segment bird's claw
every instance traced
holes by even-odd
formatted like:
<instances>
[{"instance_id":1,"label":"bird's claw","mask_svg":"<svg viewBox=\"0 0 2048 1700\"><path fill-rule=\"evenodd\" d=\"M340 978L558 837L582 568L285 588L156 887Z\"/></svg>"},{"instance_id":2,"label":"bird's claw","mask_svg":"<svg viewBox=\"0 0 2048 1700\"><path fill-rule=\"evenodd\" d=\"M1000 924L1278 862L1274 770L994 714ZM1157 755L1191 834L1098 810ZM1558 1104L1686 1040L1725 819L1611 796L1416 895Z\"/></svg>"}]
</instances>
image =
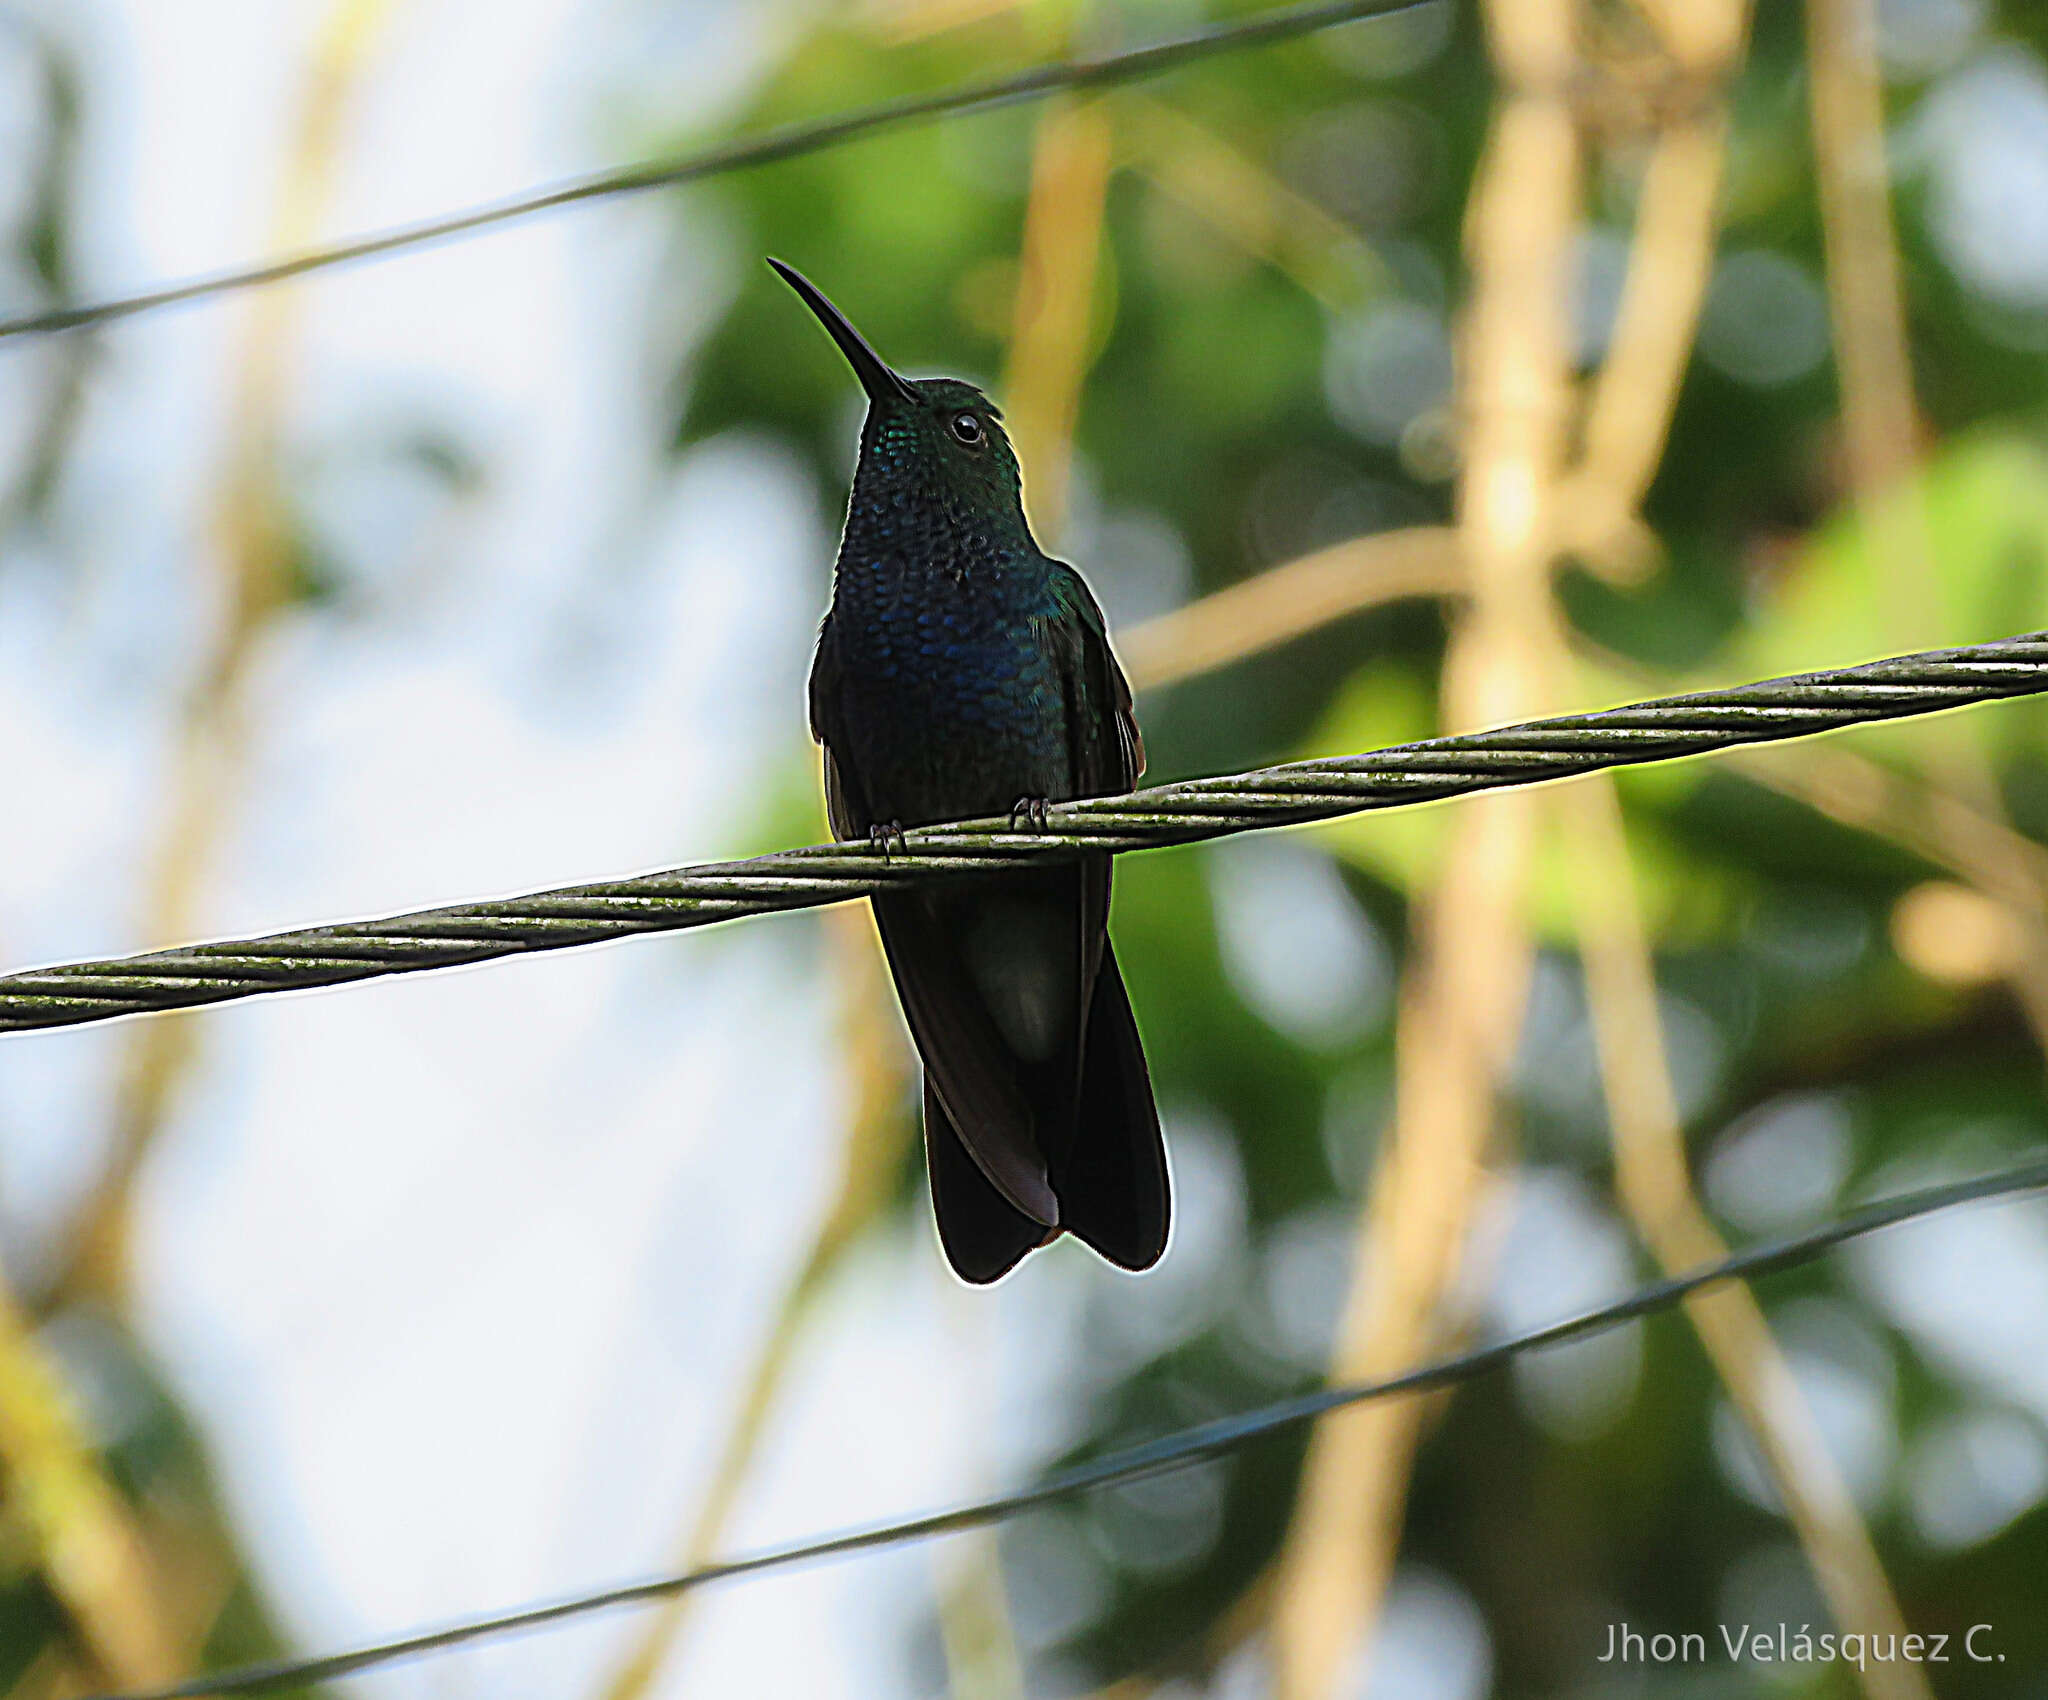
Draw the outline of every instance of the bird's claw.
<instances>
[{"instance_id":1,"label":"bird's claw","mask_svg":"<svg viewBox=\"0 0 2048 1700\"><path fill-rule=\"evenodd\" d=\"M1030 830L1043 833L1050 829L1049 815L1050 803L1046 797L1024 797L1013 804L1009 817L1010 830Z\"/></svg>"},{"instance_id":2,"label":"bird's claw","mask_svg":"<svg viewBox=\"0 0 2048 1700\"><path fill-rule=\"evenodd\" d=\"M868 834L870 846L881 853L886 860L893 852L908 853L908 847L904 827L899 819L871 825Z\"/></svg>"}]
</instances>

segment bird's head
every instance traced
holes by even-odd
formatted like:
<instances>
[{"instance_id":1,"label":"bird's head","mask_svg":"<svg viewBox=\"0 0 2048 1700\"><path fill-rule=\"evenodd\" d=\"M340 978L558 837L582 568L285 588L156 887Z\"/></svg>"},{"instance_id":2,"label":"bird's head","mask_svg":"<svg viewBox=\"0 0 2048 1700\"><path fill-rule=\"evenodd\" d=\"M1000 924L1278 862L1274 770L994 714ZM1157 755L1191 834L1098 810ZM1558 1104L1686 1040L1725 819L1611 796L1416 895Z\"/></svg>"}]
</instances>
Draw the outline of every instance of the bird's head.
<instances>
[{"instance_id":1,"label":"bird's head","mask_svg":"<svg viewBox=\"0 0 2048 1700\"><path fill-rule=\"evenodd\" d=\"M915 488L996 518L1014 516L1021 525L1021 471L997 409L982 391L965 381L946 378L915 380L896 373L821 292L794 269L771 257L768 263L811 308L845 356L870 401L861 441L861 465L857 476Z\"/></svg>"}]
</instances>

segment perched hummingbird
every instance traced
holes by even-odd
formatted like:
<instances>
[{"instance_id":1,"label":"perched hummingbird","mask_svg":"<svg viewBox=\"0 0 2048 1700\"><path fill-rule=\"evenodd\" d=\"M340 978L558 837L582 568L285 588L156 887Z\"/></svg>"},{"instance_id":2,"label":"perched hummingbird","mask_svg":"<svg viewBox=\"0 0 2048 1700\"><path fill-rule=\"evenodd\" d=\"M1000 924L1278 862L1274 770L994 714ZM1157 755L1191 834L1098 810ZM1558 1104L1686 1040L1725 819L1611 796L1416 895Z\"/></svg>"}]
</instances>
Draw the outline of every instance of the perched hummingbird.
<instances>
[{"instance_id":1,"label":"perched hummingbird","mask_svg":"<svg viewBox=\"0 0 2048 1700\"><path fill-rule=\"evenodd\" d=\"M1020 468L995 408L977 388L955 379L910 380L895 373L817 289L789 266L769 261L832 335L869 398L833 589L809 681L810 727L823 748L829 821L839 837L890 840L908 826L993 815L1041 816L1046 802L1129 791L1144 768L1129 687L1111 651L1102 614L1078 572L1039 550L1022 512ZM1107 932L1112 858L1092 853L1079 859L874 897L874 913L907 1023L924 1064L925 1148L939 1237L954 1271L972 1283L994 1282L1031 1250L1069 1231L1112 1262L1134 1271L1152 1266L1166 1246L1170 1198L1164 1146L1143 1050Z\"/></svg>"}]
</instances>

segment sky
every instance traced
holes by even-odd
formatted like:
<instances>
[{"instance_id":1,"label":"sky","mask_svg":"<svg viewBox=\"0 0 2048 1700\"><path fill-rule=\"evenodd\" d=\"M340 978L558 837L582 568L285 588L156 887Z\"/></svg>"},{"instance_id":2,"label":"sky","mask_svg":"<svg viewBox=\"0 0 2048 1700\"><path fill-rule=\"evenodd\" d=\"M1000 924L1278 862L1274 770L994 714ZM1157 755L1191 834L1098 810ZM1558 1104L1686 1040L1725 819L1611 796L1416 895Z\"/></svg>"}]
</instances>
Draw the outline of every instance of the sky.
<instances>
[{"instance_id":1,"label":"sky","mask_svg":"<svg viewBox=\"0 0 2048 1700\"><path fill-rule=\"evenodd\" d=\"M742 1374L832 1176L840 1091L813 926L802 923L407 983L370 997L285 999L205 1023L201 1059L140 1187L136 1284L147 1342L203 1427L238 1528L287 1629L315 1649L665 1567ZM797 749L817 564L832 546L810 478L766 444L717 442L669 467L653 458L655 387L634 353L666 221L627 203L340 275L301 289L286 401L286 454L307 465L360 613L277 622L252 670L250 764L202 905L207 933L263 928L638 870L724 851L757 818L747 776ZM92 585L84 598L34 572L6 574L0 743L19 814L0 913L9 958L43 959L142 944L137 894L167 807L164 725L191 680L237 364L252 306L242 300L135 321L106 337L65 502ZM185 273L265 250L303 67L325 4L103 4L45 10L95 66L85 154L92 288ZM644 41L628 8L419 2L392 8L348 107L326 229L393 222L597 164L607 143L594 88ZM904 1244L853 1287L887 1292L803 1367L733 1535L750 1544L950 1497L999 1462L952 1443L934 1344L956 1326L929 1247ZM931 1558L919 1553L724 1593L704 1609L673 1691L736 1692L740 1675L820 1696L892 1689L908 1623L929 1605ZM132 1033L63 1035L7 1058L9 1210L31 1249L92 1173L110 1057ZM629 1626L618 1620L359 1679L366 1694L541 1694L587 1691ZM362 439L422 418L479 457L477 487L453 499ZM706 7L704 40L744 30Z\"/></svg>"},{"instance_id":2,"label":"sky","mask_svg":"<svg viewBox=\"0 0 2048 1700\"><path fill-rule=\"evenodd\" d=\"M746 1370L834 1177L844 1095L816 921L806 918L208 1013L195 1067L138 1187L135 1289L143 1338L203 1431L238 1533L289 1636L315 1651L670 1568ZM275 620L250 670L248 755L196 925L214 936L459 900L728 854L762 815L751 775L791 768L834 505L777 445L734 438L660 458L662 392L640 353L649 316L685 340L738 278L713 222L669 276L702 281L699 300L649 300L674 220L629 200L298 285L281 433L349 612ZM0 579L0 756L18 812L0 885L0 946L17 962L144 947L148 872L169 811L173 723L219 603L214 564L237 372L255 307L241 298L132 320L105 333L60 509L65 561L25 559ZM1060 1448L1071 1423L1047 1398L1086 1308L1124 1278L1064 1245L971 1303L947 1277L924 1218L865 1249L815 1322L729 1535L742 1548L930 1507L1019 1478ZM627 6L417 0L391 8L346 105L325 232L386 225L603 164L640 98L677 113L734 99L760 46L746 7L705 5L658 24ZM105 3L42 10L95 68L82 149L83 287L101 294L266 252L303 69L326 6ZM908 1664L953 1556L916 1549L720 1591L705 1600L662 1692L912 1693L932 1672ZM97 1169L124 1030L95 1029L10 1048L0 1082L10 1253L31 1272ZM618 1617L354 1678L361 1692L393 1697L589 1693L632 1629ZM1152 1351L1193 1313L1183 1299L1243 1235L1234 1174L1197 1127L1175 1141L1182 1205L1174 1252L1129 1321L1126 1351ZM455 494L421 475L394 426L458 447L481 471ZM1052 1637L1074 1600L1019 1601L1024 1630ZM97 1422L119 1426L119 1389L100 1388ZM0 356L41 382L42 348Z\"/></svg>"}]
</instances>

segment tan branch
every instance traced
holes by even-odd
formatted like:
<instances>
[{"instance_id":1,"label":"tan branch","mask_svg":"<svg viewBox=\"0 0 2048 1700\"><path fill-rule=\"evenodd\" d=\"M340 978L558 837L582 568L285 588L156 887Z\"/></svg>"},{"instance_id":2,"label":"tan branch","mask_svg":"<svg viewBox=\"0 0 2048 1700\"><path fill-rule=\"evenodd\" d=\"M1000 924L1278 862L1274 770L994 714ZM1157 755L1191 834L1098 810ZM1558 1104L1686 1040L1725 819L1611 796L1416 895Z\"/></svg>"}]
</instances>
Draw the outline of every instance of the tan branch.
<instances>
[{"instance_id":1,"label":"tan branch","mask_svg":"<svg viewBox=\"0 0 2048 1700\"><path fill-rule=\"evenodd\" d=\"M1024 493L1034 528L1049 546L1056 544L1067 515L1073 433L1082 383L1096 353L1094 316L1113 139L1108 111L1099 100L1083 100L1052 105L1040 119L1022 245L1010 351L1004 388L1009 426L1021 463L1030 470Z\"/></svg>"},{"instance_id":2,"label":"tan branch","mask_svg":"<svg viewBox=\"0 0 2048 1700\"><path fill-rule=\"evenodd\" d=\"M1660 464L1712 271L1717 205L1727 146L1727 114L1717 105L1661 131L1652 148L1640 189L1635 229L1616 323L1587 408L1582 455L1563 496L1568 546L1603 576L1619 581L1641 577L1655 561L1659 548L1637 514Z\"/></svg>"},{"instance_id":3,"label":"tan branch","mask_svg":"<svg viewBox=\"0 0 2048 1700\"><path fill-rule=\"evenodd\" d=\"M1393 282L1386 262L1358 233L1274 175L1270 170L1194 119L1161 102L1128 91L1118 98L1119 136L1133 164L1154 186L1249 254L1271 265L1331 310L1354 309Z\"/></svg>"},{"instance_id":4,"label":"tan branch","mask_svg":"<svg viewBox=\"0 0 2048 1700\"><path fill-rule=\"evenodd\" d=\"M1418 527L1357 538L1277 566L1135 627L1117 640L1133 685L1140 690L1158 688L1204 674L1292 640L1337 619L1386 602L1408 597L1455 595L1467 580L1454 528Z\"/></svg>"}]
</instances>

